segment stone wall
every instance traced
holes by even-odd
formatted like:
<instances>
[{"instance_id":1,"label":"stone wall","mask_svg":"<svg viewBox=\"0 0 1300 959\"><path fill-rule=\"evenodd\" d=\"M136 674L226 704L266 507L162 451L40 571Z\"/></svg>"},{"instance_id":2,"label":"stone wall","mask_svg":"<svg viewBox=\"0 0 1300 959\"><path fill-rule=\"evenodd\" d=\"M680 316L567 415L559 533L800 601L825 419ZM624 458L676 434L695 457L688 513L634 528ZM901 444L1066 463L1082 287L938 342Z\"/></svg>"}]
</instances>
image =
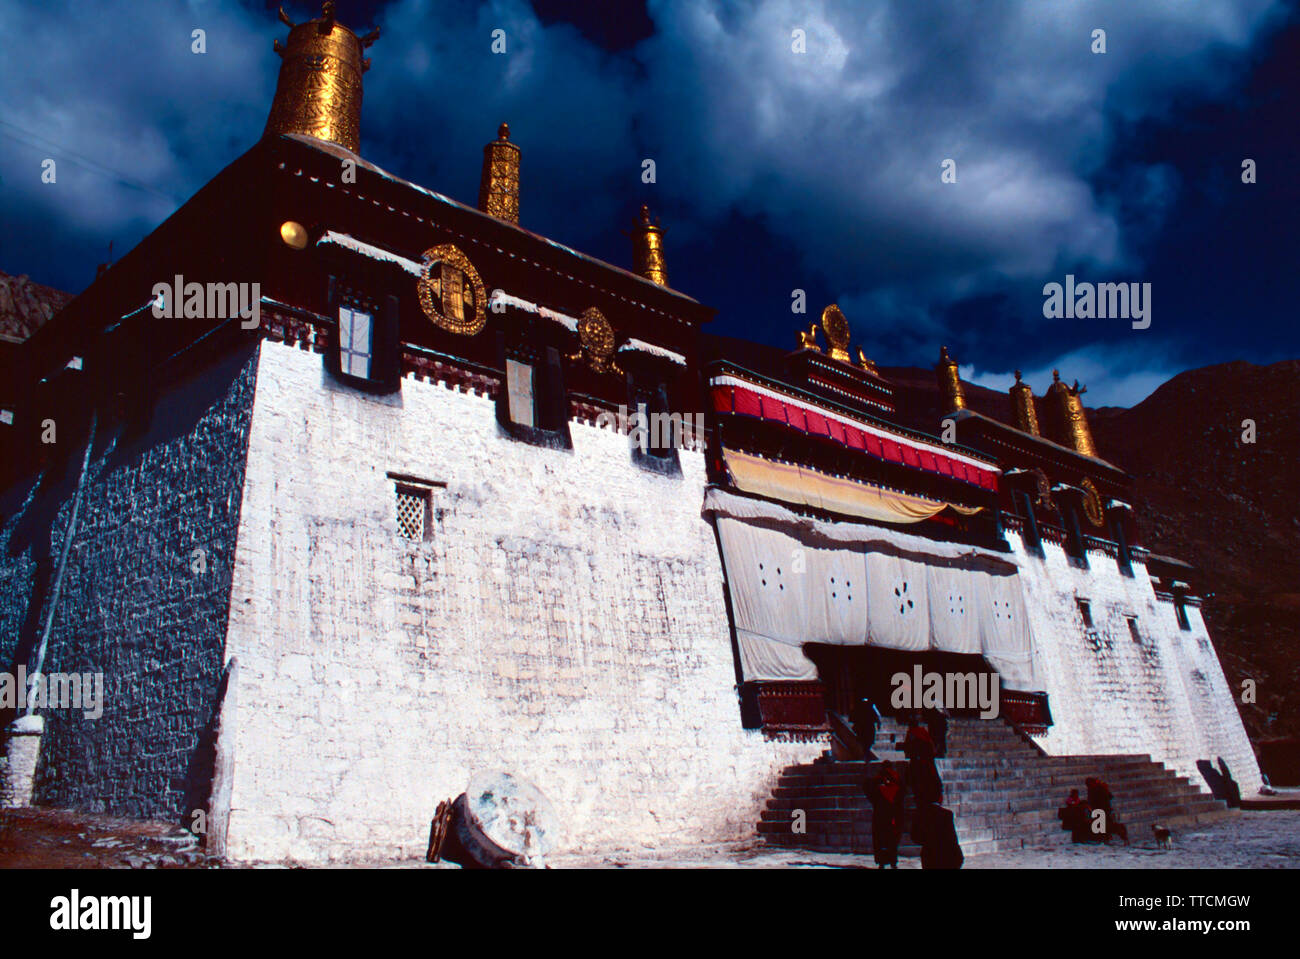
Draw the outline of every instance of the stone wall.
<instances>
[{"instance_id":1,"label":"stone wall","mask_svg":"<svg viewBox=\"0 0 1300 959\"><path fill-rule=\"evenodd\" d=\"M1101 551L1090 551L1087 571L1072 565L1061 546L1044 541L1045 559L1027 553L1018 534L1007 533L1021 571L1026 604L1033 630L1039 677L1045 681L1055 725L1037 740L1049 754L1147 754L1206 788L1195 761L1223 756L1246 797L1255 793L1261 784L1258 765L1198 608L1188 606L1191 631L1180 630L1172 603L1157 598L1144 564L1133 562L1133 577L1122 576L1114 558ZM1096 644L1085 631L1076 599L1089 599ZM1134 642L1126 617L1136 615L1142 642Z\"/></svg>"},{"instance_id":2,"label":"stone wall","mask_svg":"<svg viewBox=\"0 0 1300 959\"><path fill-rule=\"evenodd\" d=\"M770 743L741 725L720 568L712 529L700 516L704 479L703 454L681 450L682 477L664 477L633 465L625 436L574 422L572 451L539 448L504 436L489 398L407 378L397 396L376 398L339 386L324 376L321 357L269 342L262 346L226 652L241 663L228 851L233 858L311 859L422 854L436 803L464 791L472 772L499 768L532 781L551 799L563 824L565 853L748 839L780 767L817 756L823 745ZM416 543L398 536L393 472L434 482L432 538Z\"/></svg>"},{"instance_id":3,"label":"stone wall","mask_svg":"<svg viewBox=\"0 0 1300 959\"><path fill-rule=\"evenodd\" d=\"M47 709L34 795L35 804L186 821L204 802L210 774L205 733L211 723L222 666L235 535L237 531L256 362L251 347L222 360L159 396L148 424L106 423L98 432L47 651L45 673L103 674L102 716L90 718L80 709ZM48 606L85 445L69 423L58 423L58 442L69 444L61 483L30 495L2 529L0 581L8 591L1 607L3 669L13 673L19 661L30 668Z\"/></svg>"}]
</instances>

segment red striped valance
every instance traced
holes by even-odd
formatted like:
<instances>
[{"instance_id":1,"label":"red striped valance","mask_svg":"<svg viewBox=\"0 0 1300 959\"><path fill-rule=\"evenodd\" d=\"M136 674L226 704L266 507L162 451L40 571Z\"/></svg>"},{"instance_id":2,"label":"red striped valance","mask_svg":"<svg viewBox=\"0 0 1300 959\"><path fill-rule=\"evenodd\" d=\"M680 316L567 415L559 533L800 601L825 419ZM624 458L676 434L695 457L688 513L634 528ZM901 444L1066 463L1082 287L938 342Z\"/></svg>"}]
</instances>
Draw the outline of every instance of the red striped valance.
<instances>
[{"instance_id":1,"label":"red striped valance","mask_svg":"<svg viewBox=\"0 0 1300 959\"><path fill-rule=\"evenodd\" d=\"M998 490L997 470L975 465L973 461L928 445L865 427L858 427L833 415L825 414L792 399L783 400L764 392L729 383L714 383L710 391L716 412L739 414L781 423L810 435L826 436L847 447L864 452L877 459L952 478L992 491Z\"/></svg>"}]
</instances>

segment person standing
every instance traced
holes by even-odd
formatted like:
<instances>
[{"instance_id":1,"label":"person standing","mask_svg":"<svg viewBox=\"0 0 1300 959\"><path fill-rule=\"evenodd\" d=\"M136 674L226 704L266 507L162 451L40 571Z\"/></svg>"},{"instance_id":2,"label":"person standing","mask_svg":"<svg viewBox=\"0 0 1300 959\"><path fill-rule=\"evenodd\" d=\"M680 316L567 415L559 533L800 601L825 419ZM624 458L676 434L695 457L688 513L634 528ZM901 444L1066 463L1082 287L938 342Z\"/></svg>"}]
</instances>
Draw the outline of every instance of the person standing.
<instances>
[{"instance_id":1,"label":"person standing","mask_svg":"<svg viewBox=\"0 0 1300 959\"><path fill-rule=\"evenodd\" d=\"M851 718L854 733L864 753L864 758L870 761L870 755L881 720L881 715L872 701L867 697L862 697L855 706Z\"/></svg>"},{"instance_id":2,"label":"person standing","mask_svg":"<svg viewBox=\"0 0 1300 959\"><path fill-rule=\"evenodd\" d=\"M935 753L934 746L930 733L913 717L904 740L903 751L908 760L908 783L913 793L918 808L930 803L938 803L942 801L942 783L935 764Z\"/></svg>"},{"instance_id":3,"label":"person standing","mask_svg":"<svg viewBox=\"0 0 1300 959\"><path fill-rule=\"evenodd\" d=\"M865 785L865 790L872 805L872 828L873 856L879 868L897 867L898 850L902 833L903 803L903 784L893 764L887 760L881 764L878 774L868 778Z\"/></svg>"}]
</instances>

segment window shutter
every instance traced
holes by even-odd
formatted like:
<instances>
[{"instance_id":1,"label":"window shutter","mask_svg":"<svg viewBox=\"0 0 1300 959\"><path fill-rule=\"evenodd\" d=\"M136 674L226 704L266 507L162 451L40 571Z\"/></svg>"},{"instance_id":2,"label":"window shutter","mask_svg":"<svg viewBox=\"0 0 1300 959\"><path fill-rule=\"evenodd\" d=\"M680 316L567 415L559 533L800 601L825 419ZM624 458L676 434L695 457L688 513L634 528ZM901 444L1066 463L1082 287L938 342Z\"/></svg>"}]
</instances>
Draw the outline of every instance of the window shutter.
<instances>
[{"instance_id":1,"label":"window shutter","mask_svg":"<svg viewBox=\"0 0 1300 959\"><path fill-rule=\"evenodd\" d=\"M550 430L567 430L568 408L561 359L558 349L554 347L546 347L546 371L544 395L546 410L543 425Z\"/></svg>"},{"instance_id":2,"label":"window shutter","mask_svg":"<svg viewBox=\"0 0 1300 959\"><path fill-rule=\"evenodd\" d=\"M384 298L374 320L372 339L373 351L370 376L382 392L388 393L400 391L401 383L400 302L397 296L389 295Z\"/></svg>"}]
</instances>

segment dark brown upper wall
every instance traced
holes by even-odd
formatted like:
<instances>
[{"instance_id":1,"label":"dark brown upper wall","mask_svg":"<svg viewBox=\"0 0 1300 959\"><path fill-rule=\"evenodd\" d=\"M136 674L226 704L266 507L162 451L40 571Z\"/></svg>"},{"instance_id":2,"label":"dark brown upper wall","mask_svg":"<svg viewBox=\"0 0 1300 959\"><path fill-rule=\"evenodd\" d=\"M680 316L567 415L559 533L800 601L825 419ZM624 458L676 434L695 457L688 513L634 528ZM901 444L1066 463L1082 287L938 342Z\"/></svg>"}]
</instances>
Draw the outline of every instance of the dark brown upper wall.
<instances>
[{"instance_id":1,"label":"dark brown upper wall","mask_svg":"<svg viewBox=\"0 0 1300 959\"><path fill-rule=\"evenodd\" d=\"M614 329L619 344L631 336L684 355L691 371L698 368L698 330L716 312L681 294L387 174L358 159L355 184L342 184L343 160L354 156L333 145L303 137L265 138L226 168L20 347L0 356L0 399L20 403L40 379L58 373L72 356L92 354L104 344L104 331L150 301L154 285L181 274L187 282L260 283L262 295L322 315L328 314L328 276L347 269L368 278L373 296L396 295L400 299L402 340L489 366L495 365L494 314L488 313L487 329L474 336L457 336L434 325L419 308L417 278L399 269L347 262L364 258L314 246L326 229L345 234L418 262L427 248L453 242L471 259L489 294L494 288L577 318L588 306L600 309ZM131 322L137 369L151 367L221 325L223 321L147 317ZM280 240L280 225L290 219L308 227L311 244L300 252ZM605 378L598 384L614 398L620 389ZM585 374L575 368L579 389Z\"/></svg>"},{"instance_id":2,"label":"dark brown upper wall","mask_svg":"<svg viewBox=\"0 0 1300 959\"><path fill-rule=\"evenodd\" d=\"M314 242L328 229L418 262L426 249L452 242L470 259L489 294L495 289L577 318L588 307L598 307L613 327L619 342L631 336L685 355L694 367L698 352L698 329L716 312L683 295L654 284L620 268L584 256L523 229L359 163L354 184L342 183L343 161L353 156L332 144L288 136L274 141L273 204L268 229L278 236L278 223L291 219L306 226L312 245L300 252L279 243L270 256L265 294L325 314L325 277L350 254L322 256ZM402 299L402 340L489 364L493 314L484 332L468 337L444 331L423 314L417 298L417 278L392 266L390 292Z\"/></svg>"}]
</instances>

